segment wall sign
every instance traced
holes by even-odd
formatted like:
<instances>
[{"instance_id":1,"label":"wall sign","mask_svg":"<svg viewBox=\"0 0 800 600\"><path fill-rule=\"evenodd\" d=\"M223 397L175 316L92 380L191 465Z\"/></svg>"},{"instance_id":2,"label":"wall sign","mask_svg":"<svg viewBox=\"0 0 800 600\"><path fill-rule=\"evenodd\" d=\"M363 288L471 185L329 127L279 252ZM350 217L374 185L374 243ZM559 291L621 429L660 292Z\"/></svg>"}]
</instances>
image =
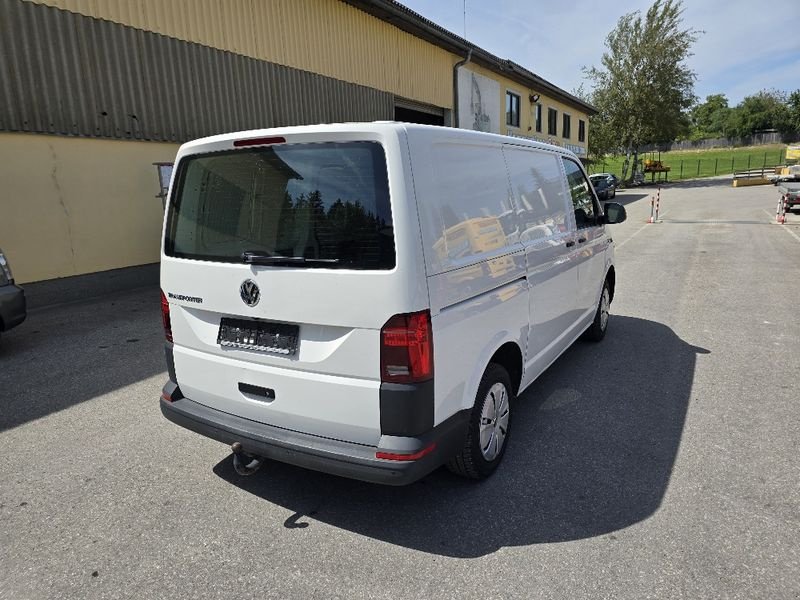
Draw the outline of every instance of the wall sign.
<instances>
[{"instance_id":1,"label":"wall sign","mask_svg":"<svg viewBox=\"0 0 800 600\"><path fill-rule=\"evenodd\" d=\"M465 129L487 132L500 133L500 118L502 114L500 103L500 85L497 81L473 72L465 68L461 68L458 73L459 115L458 127Z\"/></svg>"}]
</instances>

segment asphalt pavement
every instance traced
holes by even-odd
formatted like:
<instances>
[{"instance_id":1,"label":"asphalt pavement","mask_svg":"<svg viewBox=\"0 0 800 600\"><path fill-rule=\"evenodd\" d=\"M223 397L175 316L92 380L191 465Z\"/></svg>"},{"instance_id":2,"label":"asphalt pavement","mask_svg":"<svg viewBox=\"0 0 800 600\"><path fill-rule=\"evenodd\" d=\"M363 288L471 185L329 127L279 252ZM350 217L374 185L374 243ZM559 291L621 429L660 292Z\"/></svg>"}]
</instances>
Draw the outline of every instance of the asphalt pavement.
<instances>
[{"instance_id":1,"label":"asphalt pavement","mask_svg":"<svg viewBox=\"0 0 800 600\"><path fill-rule=\"evenodd\" d=\"M619 192L629 220L611 228L617 249L617 290L607 337L601 344L578 342L523 394L515 406L513 434L501 469L485 483L467 482L442 469L407 488L381 487L270 463L252 478L235 475L227 447L166 422L157 402L165 379L158 290L149 288L32 311L24 324L0 340L0 599L117 598L637 598L800 598L800 215L789 214L786 225L775 224L776 189L770 186L735 189L720 179L672 184L662 188L660 222L649 224L651 187Z\"/></svg>"}]
</instances>

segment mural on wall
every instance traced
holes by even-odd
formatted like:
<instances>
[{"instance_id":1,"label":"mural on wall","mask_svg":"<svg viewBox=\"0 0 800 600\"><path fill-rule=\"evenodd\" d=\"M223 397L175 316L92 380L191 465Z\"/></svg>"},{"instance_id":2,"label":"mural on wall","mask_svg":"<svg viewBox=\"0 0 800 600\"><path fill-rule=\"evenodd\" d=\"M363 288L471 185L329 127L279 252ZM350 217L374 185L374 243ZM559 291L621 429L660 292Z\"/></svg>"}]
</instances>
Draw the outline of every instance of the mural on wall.
<instances>
[{"instance_id":1,"label":"mural on wall","mask_svg":"<svg viewBox=\"0 0 800 600\"><path fill-rule=\"evenodd\" d=\"M459 119L458 127L480 131L496 133L500 133L500 118L501 114L500 97L500 87L499 82L473 72L465 68L461 68L458 73Z\"/></svg>"}]
</instances>

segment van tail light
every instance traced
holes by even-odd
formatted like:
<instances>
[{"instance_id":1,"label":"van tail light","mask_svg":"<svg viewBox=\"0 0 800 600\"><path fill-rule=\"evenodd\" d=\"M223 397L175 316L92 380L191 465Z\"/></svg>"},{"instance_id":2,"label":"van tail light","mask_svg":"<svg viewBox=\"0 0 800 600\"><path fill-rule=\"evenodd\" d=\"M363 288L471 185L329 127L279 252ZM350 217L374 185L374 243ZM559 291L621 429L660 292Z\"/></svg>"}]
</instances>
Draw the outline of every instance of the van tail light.
<instances>
[{"instance_id":1,"label":"van tail light","mask_svg":"<svg viewBox=\"0 0 800 600\"><path fill-rule=\"evenodd\" d=\"M164 329L165 337L168 342L173 342L173 338L172 334L169 304L163 290L161 292L161 303L162 321Z\"/></svg>"},{"instance_id":2,"label":"van tail light","mask_svg":"<svg viewBox=\"0 0 800 600\"><path fill-rule=\"evenodd\" d=\"M433 343L430 312L426 310L416 313L395 315L388 320L381 330L381 381L391 383L414 383L428 380L433 377Z\"/></svg>"},{"instance_id":3,"label":"van tail light","mask_svg":"<svg viewBox=\"0 0 800 600\"><path fill-rule=\"evenodd\" d=\"M434 451L437 447L435 442L417 452L412 454L390 453L392 452L377 451L375 456L379 459L398 461L413 461L418 460Z\"/></svg>"},{"instance_id":4,"label":"van tail light","mask_svg":"<svg viewBox=\"0 0 800 600\"><path fill-rule=\"evenodd\" d=\"M259 146L264 145L281 144L286 142L285 137L264 137L262 138L240 139L233 142L234 147Z\"/></svg>"}]
</instances>

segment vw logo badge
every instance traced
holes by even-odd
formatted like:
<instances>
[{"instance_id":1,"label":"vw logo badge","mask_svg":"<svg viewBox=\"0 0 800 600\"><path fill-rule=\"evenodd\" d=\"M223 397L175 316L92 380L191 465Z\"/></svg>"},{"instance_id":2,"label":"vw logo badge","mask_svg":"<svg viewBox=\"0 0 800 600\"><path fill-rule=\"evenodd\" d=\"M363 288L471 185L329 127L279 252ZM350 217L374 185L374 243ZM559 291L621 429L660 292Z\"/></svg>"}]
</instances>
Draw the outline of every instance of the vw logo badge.
<instances>
[{"instance_id":1,"label":"vw logo badge","mask_svg":"<svg viewBox=\"0 0 800 600\"><path fill-rule=\"evenodd\" d=\"M260 290L256 283L252 279L247 279L240 285L240 295L244 303L251 307L257 305L260 299Z\"/></svg>"}]
</instances>

